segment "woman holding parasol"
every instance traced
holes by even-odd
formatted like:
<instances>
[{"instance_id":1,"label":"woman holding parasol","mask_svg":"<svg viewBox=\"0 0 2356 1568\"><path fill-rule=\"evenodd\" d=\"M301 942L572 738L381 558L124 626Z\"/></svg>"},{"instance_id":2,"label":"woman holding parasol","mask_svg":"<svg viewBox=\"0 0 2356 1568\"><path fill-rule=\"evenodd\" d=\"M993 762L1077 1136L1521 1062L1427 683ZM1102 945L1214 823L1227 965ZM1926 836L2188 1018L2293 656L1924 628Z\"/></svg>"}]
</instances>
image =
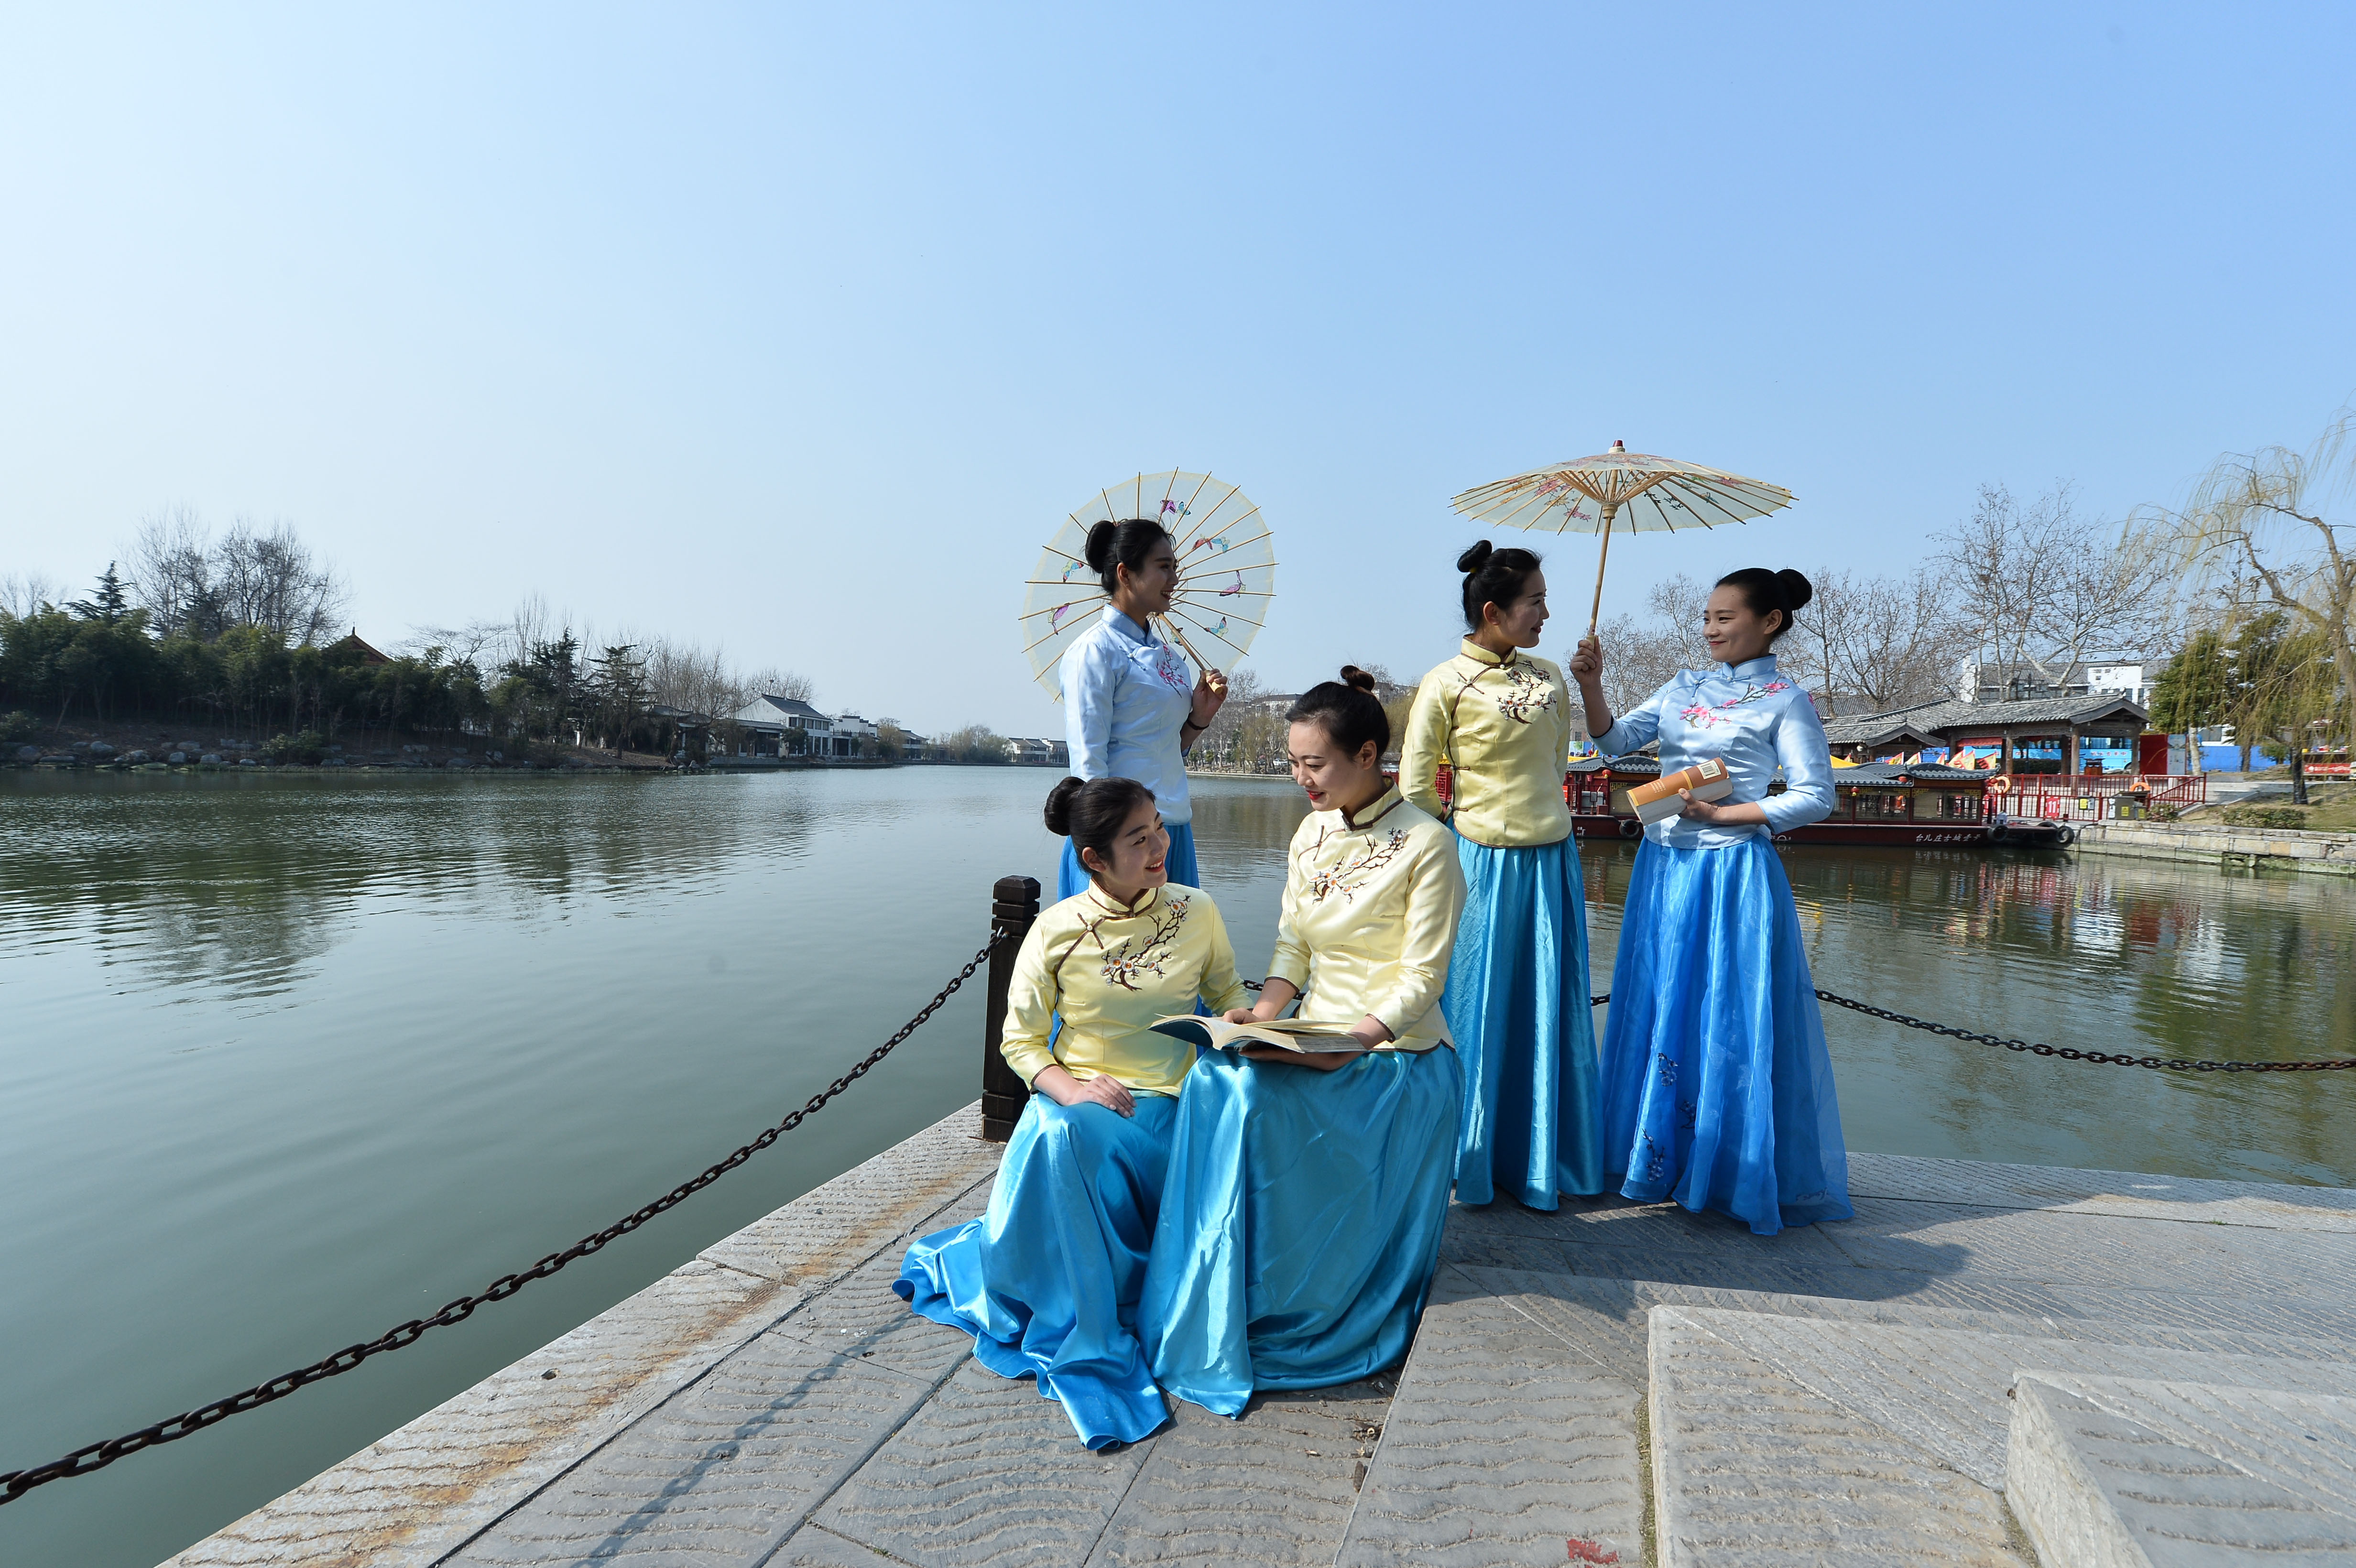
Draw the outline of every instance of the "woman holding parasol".
<instances>
[{"instance_id":1,"label":"woman holding parasol","mask_svg":"<svg viewBox=\"0 0 2356 1568\"><path fill-rule=\"evenodd\" d=\"M1217 714L1227 689L1224 677L1206 667L1194 677L1175 648L1153 628L1168 613L1180 576L1174 540L1159 521L1142 517L1097 520L1087 530L1082 552L1088 569L1098 574L1108 602L1091 626L1062 652L1061 677L1071 771L1084 780L1113 776L1135 779L1151 790L1170 837L1168 873L1172 880L1192 887L1198 883L1184 754ZM1070 898L1087 885L1087 874L1067 839L1058 876L1058 897Z\"/></svg>"},{"instance_id":2,"label":"woman holding parasol","mask_svg":"<svg viewBox=\"0 0 2356 1568\"><path fill-rule=\"evenodd\" d=\"M1713 805L1684 793L1682 813L1647 826L1625 897L1601 1061L1601 1116L1605 1166L1626 1198L1725 1211L1765 1235L1787 1226L1850 1217L1846 1157L1829 1057L1789 881L1772 848L1772 835L1827 816L1833 808L1830 758L1823 727L1804 687L1778 673L1772 647L1813 594L1802 573L1752 568L1721 578L1703 611L1704 637L1719 667L1680 673L1633 711L1614 717L1601 685L1604 650L1590 634L1571 661L1591 732L1606 755L1623 755L1656 740L1664 776L1709 758L1721 762L1734 780L1732 794Z\"/></svg>"},{"instance_id":3,"label":"woman holding parasol","mask_svg":"<svg viewBox=\"0 0 2356 1568\"><path fill-rule=\"evenodd\" d=\"M1464 1073L1454 1188L1460 1203L1487 1204L1501 1188L1530 1209L1554 1211L1560 1194L1593 1195L1604 1189L1582 878L1562 782L1571 731L1572 693L1557 666L1534 655L1548 616L1546 579L1535 552L1478 542L1457 560L1467 634L1457 654L1423 677L1410 709L1399 772L1400 791L1409 802L1450 826L1468 892L1442 1002ZM1440 801L1436 774L1443 763L1453 771L1450 801Z\"/></svg>"}]
</instances>

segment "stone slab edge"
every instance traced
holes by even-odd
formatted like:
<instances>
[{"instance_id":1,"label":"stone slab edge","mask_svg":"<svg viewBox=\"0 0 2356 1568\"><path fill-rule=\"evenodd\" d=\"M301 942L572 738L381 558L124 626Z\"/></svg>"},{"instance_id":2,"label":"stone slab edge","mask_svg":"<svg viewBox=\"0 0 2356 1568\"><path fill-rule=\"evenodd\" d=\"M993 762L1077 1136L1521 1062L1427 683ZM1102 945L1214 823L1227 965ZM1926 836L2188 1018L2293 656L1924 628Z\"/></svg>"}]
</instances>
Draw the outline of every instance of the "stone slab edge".
<instances>
[{"instance_id":1,"label":"stone slab edge","mask_svg":"<svg viewBox=\"0 0 2356 1568\"><path fill-rule=\"evenodd\" d=\"M977 1101L729 1236L653 1284L176 1556L165 1568L303 1564L306 1568L427 1568L819 1292L851 1273L995 1172L1001 1146L981 1142Z\"/></svg>"},{"instance_id":2,"label":"stone slab edge","mask_svg":"<svg viewBox=\"0 0 2356 1568\"><path fill-rule=\"evenodd\" d=\"M2005 1490L2008 1506L2027 1533L2044 1568L2151 1568L2148 1557L2108 1504L2099 1481L2084 1466L2051 1403L2064 1395L2036 1380L2024 1377L2015 1384L2008 1438Z\"/></svg>"},{"instance_id":3,"label":"stone slab edge","mask_svg":"<svg viewBox=\"0 0 2356 1568\"><path fill-rule=\"evenodd\" d=\"M2356 1232L2356 1189L1854 1152L1847 1157L1851 1195L1980 1208L2038 1210L2293 1230Z\"/></svg>"}]
</instances>

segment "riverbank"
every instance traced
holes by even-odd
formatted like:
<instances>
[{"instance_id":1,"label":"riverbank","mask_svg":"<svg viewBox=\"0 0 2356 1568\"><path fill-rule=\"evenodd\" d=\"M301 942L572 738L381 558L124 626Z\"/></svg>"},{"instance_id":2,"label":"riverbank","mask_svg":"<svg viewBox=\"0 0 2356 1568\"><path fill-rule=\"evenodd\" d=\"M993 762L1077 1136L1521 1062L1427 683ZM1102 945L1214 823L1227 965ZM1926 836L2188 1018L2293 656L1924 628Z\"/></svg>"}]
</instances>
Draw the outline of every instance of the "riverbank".
<instances>
[{"instance_id":1,"label":"riverbank","mask_svg":"<svg viewBox=\"0 0 2356 1568\"><path fill-rule=\"evenodd\" d=\"M1559 1212L1451 1207L1433 1297L1404 1367L1342 1388L1260 1397L1234 1423L1175 1403L1173 1424L1141 1444L1098 1455L1080 1448L1055 1404L978 1368L966 1338L914 1316L889 1288L909 1239L981 1211L997 1159L971 1105L712 1246L672 1274L174 1558L169 1568L270 1563L550 1565L615 1557L806 1565L1131 1563L1560 1564L1712 1563L1734 1546L1757 1568L1845 1560L2026 1566L2089 1532L2211 1552L2234 1545L2356 1552L2346 1477L2356 1461L2356 1191L1889 1156L1851 1157L1856 1219L1758 1238L1722 1218L1612 1199L1569 1200ZM2131 1477L2111 1456L2125 1444L2140 1456Z\"/></svg>"},{"instance_id":2,"label":"riverbank","mask_svg":"<svg viewBox=\"0 0 2356 1568\"><path fill-rule=\"evenodd\" d=\"M2356 834L2235 827L2204 822L2102 821L2077 825L2079 853L2198 863L2241 870L2281 869L2341 877L2356 877Z\"/></svg>"}]
</instances>

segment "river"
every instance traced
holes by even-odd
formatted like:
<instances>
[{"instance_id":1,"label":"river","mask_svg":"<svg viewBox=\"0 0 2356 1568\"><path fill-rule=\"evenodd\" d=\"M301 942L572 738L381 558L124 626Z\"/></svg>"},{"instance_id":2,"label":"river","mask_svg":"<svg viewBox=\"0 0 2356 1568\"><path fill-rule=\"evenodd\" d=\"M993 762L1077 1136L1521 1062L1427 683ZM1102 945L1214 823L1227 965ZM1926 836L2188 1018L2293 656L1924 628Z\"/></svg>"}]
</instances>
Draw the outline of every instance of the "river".
<instances>
[{"instance_id":1,"label":"river","mask_svg":"<svg viewBox=\"0 0 2356 1568\"><path fill-rule=\"evenodd\" d=\"M991 881L1027 870L1051 884L1055 847L1037 816L1051 774L1027 770L910 769L882 773L683 776L0 773L0 1187L13 1198L0 1256L0 1471L38 1462L224 1394L426 1313L623 1216L776 1121L903 1023L984 941ZM1785 851L1819 985L1918 1016L2088 1048L2246 1059L2356 1055L2356 901L2343 880L2056 855L1798 848ZM460 1325L252 1414L0 1509L0 1563L145 1568L638 1288L716 1239L970 1100L979 1089L980 978L873 1074L770 1151L644 1230ZM2356 1075L2179 1075L2024 1057L1827 1011L1847 1136L1858 1149L2356 1186ZM1298 794L1282 782L1198 781L1201 864L1251 974L1266 961ZM1586 852L1597 990L1604 990L1633 851L1615 842Z\"/></svg>"}]
</instances>

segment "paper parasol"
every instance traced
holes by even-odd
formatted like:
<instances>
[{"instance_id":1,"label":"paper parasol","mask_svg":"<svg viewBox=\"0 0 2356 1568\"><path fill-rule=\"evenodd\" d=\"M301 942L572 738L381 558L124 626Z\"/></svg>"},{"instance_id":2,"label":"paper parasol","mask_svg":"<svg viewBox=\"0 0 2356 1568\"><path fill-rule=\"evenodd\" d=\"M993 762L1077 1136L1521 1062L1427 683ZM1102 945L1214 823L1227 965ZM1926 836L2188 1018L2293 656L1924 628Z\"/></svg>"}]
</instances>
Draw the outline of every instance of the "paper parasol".
<instances>
[{"instance_id":1,"label":"paper parasol","mask_svg":"<svg viewBox=\"0 0 2356 1568\"><path fill-rule=\"evenodd\" d=\"M1093 622L1106 601L1098 574L1086 564L1083 552L1088 529L1098 521L1141 517L1160 521L1174 540L1180 577L1162 629L1201 666L1225 671L1245 656L1273 597L1276 561L1271 533L1258 507L1237 487L1206 475L1171 470L1119 482L1072 511L1050 540L1026 583L1020 625L1033 679L1060 700L1058 665L1064 650Z\"/></svg>"},{"instance_id":2,"label":"paper parasol","mask_svg":"<svg viewBox=\"0 0 2356 1568\"><path fill-rule=\"evenodd\" d=\"M1541 531L1597 533L1602 536L1597 582L1589 631L1592 635L1600 608L1603 570L1612 532L1708 528L1762 517L1792 504L1794 496L1783 487L1717 469L1627 451L1616 440L1610 453L1556 464L1466 491L1453 498L1454 510L1479 521Z\"/></svg>"}]
</instances>

